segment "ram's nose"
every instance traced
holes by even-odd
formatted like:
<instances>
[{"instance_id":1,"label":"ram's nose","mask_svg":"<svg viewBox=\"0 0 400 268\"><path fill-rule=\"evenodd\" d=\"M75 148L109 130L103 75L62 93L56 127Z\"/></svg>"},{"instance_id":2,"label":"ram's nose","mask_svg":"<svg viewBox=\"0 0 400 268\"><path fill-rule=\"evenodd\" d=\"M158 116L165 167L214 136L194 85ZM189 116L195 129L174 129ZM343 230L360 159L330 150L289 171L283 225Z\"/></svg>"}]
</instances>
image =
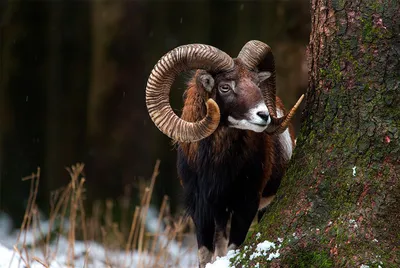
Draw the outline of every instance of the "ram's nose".
<instances>
[{"instance_id":1,"label":"ram's nose","mask_svg":"<svg viewBox=\"0 0 400 268\"><path fill-rule=\"evenodd\" d=\"M270 115L269 117L269 112L267 111L261 111L257 112L257 115L261 118L266 122L268 122Z\"/></svg>"}]
</instances>

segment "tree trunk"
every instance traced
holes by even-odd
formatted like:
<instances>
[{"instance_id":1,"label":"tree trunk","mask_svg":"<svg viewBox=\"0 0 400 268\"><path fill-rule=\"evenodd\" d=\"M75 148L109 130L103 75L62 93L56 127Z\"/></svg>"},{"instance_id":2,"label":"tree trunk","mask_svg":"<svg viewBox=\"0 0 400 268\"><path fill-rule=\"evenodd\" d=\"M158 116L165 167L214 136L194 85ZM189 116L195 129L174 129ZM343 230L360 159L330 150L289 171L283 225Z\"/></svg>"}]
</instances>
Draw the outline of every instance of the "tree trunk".
<instances>
[{"instance_id":1,"label":"tree trunk","mask_svg":"<svg viewBox=\"0 0 400 268\"><path fill-rule=\"evenodd\" d=\"M258 226L249 235L242 252L233 261L236 267L254 267L258 262L260 267L359 267L364 264L373 267L400 267L400 177L400 147L399 140L400 118L400 59L400 1L339 1L313 0L311 4L312 26L309 48L309 73L310 77L301 131L291 163L274 202ZM274 241L279 249L280 256L271 260L264 256L253 258L248 257L260 241ZM283 242L276 242L282 237Z\"/></svg>"},{"instance_id":2,"label":"tree trunk","mask_svg":"<svg viewBox=\"0 0 400 268\"><path fill-rule=\"evenodd\" d=\"M46 55L45 47L43 43L45 35L45 27L47 22L43 14L46 9L44 4L40 2L24 4L16 1L9 1L6 5L2 3L3 10L0 14L5 17L0 17L1 29L1 52L0 99L0 125L1 139L0 150L2 154L0 176L0 209L8 213L18 227L22 221L29 192L29 185L20 179L36 170L37 166L42 166L43 155L41 151L43 138L42 126L44 126L43 119L45 110L44 99L44 91L42 85L44 77L42 70ZM38 197L39 207L42 200L40 191Z\"/></svg>"},{"instance_id":3,"label":"tree trunk","mask_svg":"<svg viewBox=\"0 0 400 268\"><path fill-rule=\"evenodd\" d=\"M50 193L68 183L70 177L64 168L84 159L84 151L86 131L86 109L88 94L91 55L89 53L91 47L89 22L89 4L85 2L79 3L68 3L68 1L54 1L43 5L49 11L43 14L48 15L46 40L43 41L47 50L47 60L45 70L46 76L45 95L46 105L45 130L44 147L45 161L43 167L44 179L40 181L42 186L46 191L48 201Z\"/></svg>"},{"instance_id":4,"label":"tree trunk","mask_svg":"<svg viewBox=\"0 0 400 268\"><path fill-rule=\"evenodd\" d=\"M115 83L116 65L109 56L109 47L115 37L118 30L124 7L123 2L108 0L106 1L95 1L91 2L90 12L91 24L91 36L92 40L91 45L91 77L90 90L88 95L87 116L87 134L90 138L98 136L102 130L101 125L102 119L100 115L100 111L105 97Z\"/></svg>"}]
</instances>

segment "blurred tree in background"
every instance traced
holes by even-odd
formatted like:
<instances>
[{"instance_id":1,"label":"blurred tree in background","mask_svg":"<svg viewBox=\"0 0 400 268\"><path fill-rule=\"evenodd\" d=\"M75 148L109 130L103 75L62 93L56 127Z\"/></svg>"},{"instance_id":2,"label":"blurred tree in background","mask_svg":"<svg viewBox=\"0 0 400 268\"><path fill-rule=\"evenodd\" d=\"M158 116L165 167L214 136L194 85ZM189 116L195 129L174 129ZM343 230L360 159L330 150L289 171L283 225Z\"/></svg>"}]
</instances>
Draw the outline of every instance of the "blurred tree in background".
<instances>
[{"instance_id":1,"label":"blurred tree in background","mask_svg":"<svg viewBox=\"0 0 400 268\"><path fill-rule=\"evenodd\" d=\"M66 184L69 176L64 168L79 161L86 163L87 197L90 201L109 198L116 199L122 195L127 184L135 188L141 178L146 179L150 176L156 159L161 159L160 175L155 189L154 202L160 203L164 193L171 196L172 209L179 209L180 199L180 188L175 168L176 154L168 138L158 131L148 116L144 100L145 86L151 69L160 57L174 47L189 43L206 43L217 47L235 57L245 42L252 39L262 40L271 46L276 56L278 92L288 107L292 106L300 95L305 92L308 83L305 52L310 30L309 2L305 0L293 1L144 1L55 1L1 2L0 17L0 209L12 215L14 221L21 221L30 185L20 180L40 166L42 171L38 201L46 212L51 192ZM172 104L178 114L182 105L182 95L184 83L189 76L183 76L176 83L171 93ZM297 129L300 122L296 119Z\"/></svg>"}]
</instances>

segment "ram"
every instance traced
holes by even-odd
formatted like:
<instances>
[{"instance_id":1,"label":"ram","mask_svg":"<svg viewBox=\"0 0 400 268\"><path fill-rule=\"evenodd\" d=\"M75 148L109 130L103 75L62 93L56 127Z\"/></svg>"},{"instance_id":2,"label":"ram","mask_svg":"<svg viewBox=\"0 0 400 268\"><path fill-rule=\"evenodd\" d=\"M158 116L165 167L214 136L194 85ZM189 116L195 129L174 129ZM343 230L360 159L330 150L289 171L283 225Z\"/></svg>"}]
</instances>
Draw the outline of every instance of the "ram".
<instances>
[{"instance_id":1,"label":"ram","mask_svg":"<svg viewBox=\"0 0 400 268\"><path fill-rule=\"evenodd\" d=\"M288 114L281 101L276 95L274 58L270 47L261 41L253 40L246 43L236 58L232 58L224 52L212 46L200 44L183 45L172 50L163 56L154 67L148 79L146 90L146 105L151 118L159 130L176 142L178 154L177 169L183 188L186 208L196 227L198 250L199 266L203 267L215 257L225 255L228 249L235 249L243 243L249 228L258 211L271 202L278 188L295 145L294 134L290 121L304 96L301 97ZM170 89L178 74L190 70L196 70L184 94L184 105L181 118L176 115L170 106L169 97ZM228 236L227 225L230 220L230 231Z\"/></svg>"}]
</instances>

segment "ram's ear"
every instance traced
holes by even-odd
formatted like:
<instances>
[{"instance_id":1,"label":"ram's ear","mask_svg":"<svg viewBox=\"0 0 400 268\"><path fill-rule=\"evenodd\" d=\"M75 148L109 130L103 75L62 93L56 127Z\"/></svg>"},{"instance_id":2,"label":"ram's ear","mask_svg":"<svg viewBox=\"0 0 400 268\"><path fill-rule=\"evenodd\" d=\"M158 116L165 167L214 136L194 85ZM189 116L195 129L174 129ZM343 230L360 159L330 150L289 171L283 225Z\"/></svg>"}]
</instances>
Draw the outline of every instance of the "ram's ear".
<instances>
[{"instance_id":1,"label":"ram's ear","mask_svg":"<svg viewBox=\"0 0 400 268\"><path fill-rule=\"evenodd\" d=\"M215 83L213 78L212 75L205 71L200 73L199 73L197 77L197 82L196 80L197 85L202 87L203 89L210 93L211 93Z\"/></svg>"},{"instance_id":2,"label":"ram's ear","mask_svg":"<svg viewBox=\"0 0 400 268\"><path fill-rule=\"evenodd\" d=\"M264 82L266 80L271 77L272 73L267 71L262 71L264 72L259 72L258 75L260 83Z\"/></svg>"}]
</instances>

